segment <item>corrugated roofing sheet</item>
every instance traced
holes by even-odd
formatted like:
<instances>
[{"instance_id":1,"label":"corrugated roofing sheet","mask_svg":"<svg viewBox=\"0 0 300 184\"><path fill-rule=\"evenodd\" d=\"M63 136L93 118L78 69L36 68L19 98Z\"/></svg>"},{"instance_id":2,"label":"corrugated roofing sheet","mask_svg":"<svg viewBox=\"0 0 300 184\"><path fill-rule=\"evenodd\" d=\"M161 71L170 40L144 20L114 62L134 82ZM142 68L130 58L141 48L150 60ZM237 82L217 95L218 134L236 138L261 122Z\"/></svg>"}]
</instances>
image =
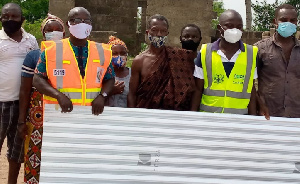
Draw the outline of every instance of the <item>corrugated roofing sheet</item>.
<instances>
[{"instance_id":1,"label":"corrugated roofing sheet","mask_svg":"<svg viewBox=\"0 0 300 184\"><path fill-rule=\"evenodd\" d=\"M53 105L45 105L44 130L40 184L155 184L224 184L300 184L300 119L273 118L268 122L263 117L241 116L237 115L188 112L181 112L157 110L114 108L106 107L104 113L99 116L91 116L91 107L75 107L72 113L63 114L55 110Z\"/></svg>"}]
</instances>

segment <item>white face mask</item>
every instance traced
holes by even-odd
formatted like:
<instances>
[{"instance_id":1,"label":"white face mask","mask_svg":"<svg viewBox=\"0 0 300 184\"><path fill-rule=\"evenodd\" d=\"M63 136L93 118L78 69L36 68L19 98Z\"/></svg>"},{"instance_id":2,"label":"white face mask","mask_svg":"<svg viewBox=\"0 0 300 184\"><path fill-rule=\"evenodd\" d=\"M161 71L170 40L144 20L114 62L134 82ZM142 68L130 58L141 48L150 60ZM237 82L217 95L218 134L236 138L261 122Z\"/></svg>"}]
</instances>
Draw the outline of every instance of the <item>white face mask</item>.
<instances>
[{"instance_id":1,"label":"white face mask","mask_svg":"<svg viewBox=\"0 0 300 184\"><path fill-rule=\"evenodd\" d=\"M86 39L90 34L92 30L92 26L88 24L84 23L74 24L76 25L71 25L70 22L68 22L69 26L69 30L71 34L75 37L79 39Z\"/></svg>"},{"instance_id":2,"label":"white face mask","mask_svg":"<svg viewBox=\"0 0 300 184\"><path fill-rule=\"evenodd\" d=\"M224 30L222 27L221 25L221 27L224 31L224 36L223 36L226 41L230 43L235 43L239 41L242 37L243 32L240 30L236 28Z\"/></svg>"},{"instance_id":3,"label":"white face mask","mask_svg":"<svg viewBox=\"0 0 300 184\"><path fill-rule=\"evenodd\" d=\"M54 32L49 32L45 33L45 37L46 41L52 40L55 41L63 39L63 32L57 31L52 31Z\"/></svg>"}]
</instances>

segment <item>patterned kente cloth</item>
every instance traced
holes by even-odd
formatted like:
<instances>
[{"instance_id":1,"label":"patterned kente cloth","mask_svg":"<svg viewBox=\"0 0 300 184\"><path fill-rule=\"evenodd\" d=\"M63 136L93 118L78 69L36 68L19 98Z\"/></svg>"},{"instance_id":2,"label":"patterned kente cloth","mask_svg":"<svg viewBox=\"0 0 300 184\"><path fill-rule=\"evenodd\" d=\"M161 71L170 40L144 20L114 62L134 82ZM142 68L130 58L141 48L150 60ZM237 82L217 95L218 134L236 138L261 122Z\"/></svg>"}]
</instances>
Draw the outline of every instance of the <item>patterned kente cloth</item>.
<instances>
[{"instance_id":1,"label":"patterned kente cloth","mask_svg":"<svg viewBox=\"0 0 300 184\"><path fill-rule=\"evenodd\" d=\"M25 179L24 177L24 182L28 184L38 184L39 182L40 171L41 157L42 138L43 130L43 105L42 96L39 92L34 89L33 89L31 97L29 109L28 114L26 121L26 122L28 129L28 135L25 141L25 145L24 149L25 153L24 171Z\"/></svg>"},{"instance_id":2,"label":"patterned kente cloth","mask_svg":"<svg viewBox=\"0 0 300 184\"><path fill-rule=\"evenodd\" d=\"M193 76L194 68L194 55L192 52L182 49L177 49L169 47L165 47L164 51L159 55L154 63L151 68L152 69L150 73L141 83L138 88L137 93L137 107L140 108L158 109L177 110L190 110L190 106L191 102L192 94L195 88L195 84Z\"/></svg>"}]
</instances>

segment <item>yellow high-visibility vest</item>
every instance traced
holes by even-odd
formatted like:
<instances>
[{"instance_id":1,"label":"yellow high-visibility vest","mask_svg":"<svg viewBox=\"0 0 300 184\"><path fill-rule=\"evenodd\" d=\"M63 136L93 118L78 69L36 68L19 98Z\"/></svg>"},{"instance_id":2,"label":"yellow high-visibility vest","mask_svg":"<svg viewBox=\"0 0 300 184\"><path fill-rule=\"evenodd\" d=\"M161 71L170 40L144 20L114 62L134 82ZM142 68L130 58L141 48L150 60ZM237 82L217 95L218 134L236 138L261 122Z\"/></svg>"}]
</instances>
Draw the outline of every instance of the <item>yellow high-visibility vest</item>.
<instances>
[{"instance_id":1,"label":"yellow high-visibility vest","mask_svg":"<svg viewBox=\"0 0 300 184\"><path fill-rule=\"evenodd\" d=\"M218 113L246 114L248 114L248 107L250 100L253 83L254 74L256 66L256 59L258 48L250 45L244 44L245 48L245 52L241 52L238 57L231 72L229 77L227 77L220 55L216 51L212 51L212 44L203 44L201 51L201 59L204 77L204 89L200 106L200 111Z\"/></svg>"}]
</instances>

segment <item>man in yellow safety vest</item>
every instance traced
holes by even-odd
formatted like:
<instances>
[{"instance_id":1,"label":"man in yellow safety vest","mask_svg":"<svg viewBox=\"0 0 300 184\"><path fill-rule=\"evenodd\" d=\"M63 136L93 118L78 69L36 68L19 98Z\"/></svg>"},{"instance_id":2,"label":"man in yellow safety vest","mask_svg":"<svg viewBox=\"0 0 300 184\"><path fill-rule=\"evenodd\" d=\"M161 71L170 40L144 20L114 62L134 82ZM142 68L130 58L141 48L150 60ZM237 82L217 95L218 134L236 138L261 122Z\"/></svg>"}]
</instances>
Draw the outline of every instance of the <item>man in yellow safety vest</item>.
<instances>
[{"instance_id":1,"label":"man in yellow safety vest","mask_svg":"<svg viewBox=\"0 0 300 184\"><path fill-rule=\"evenodd\" d=\"M220 23L218 29L222 37L214 43L204 44L195 61L195 69L194 74L197 90L194 95L191 110L196 111L219 113L246 114L256 115L256 92L253 80L257 78L256 59L258 48L250 45L244 44L241 40L243 28L243 23L241 15L237 12L233 10L227 10L219 16Z\"/></svg>"}]
</instances>

